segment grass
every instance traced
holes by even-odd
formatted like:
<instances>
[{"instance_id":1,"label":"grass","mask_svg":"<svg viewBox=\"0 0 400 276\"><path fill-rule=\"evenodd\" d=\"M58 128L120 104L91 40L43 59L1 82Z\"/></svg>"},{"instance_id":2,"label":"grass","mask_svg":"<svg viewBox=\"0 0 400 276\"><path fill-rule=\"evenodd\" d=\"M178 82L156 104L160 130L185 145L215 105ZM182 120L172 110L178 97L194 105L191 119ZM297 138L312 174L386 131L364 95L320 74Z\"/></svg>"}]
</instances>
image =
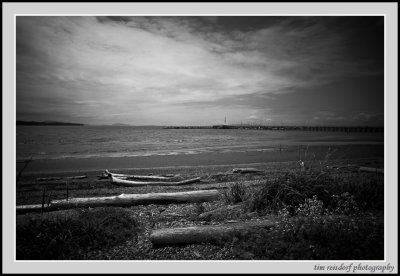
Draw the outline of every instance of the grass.
<instances>
[{"instance_id":1,"label":"grass","mask_svg":"<svg viewBox=\"0 0 400 276\"><path fill-rule=\"evenodd\" d=\"M270 230L261 230L249 232L235 238L231 242L231 249L233 255L240 256L244 256L243 251L253 259L286 260L380 260L384 259L384 233L383 220L376 216L369 214L354 216L341 215L328 211L323 208L323 203L315 198L307 200L302 207L298 208L295 215L290 215L288 211L284 209L280 212L281 222Z\"/></svg>"},{"instance_id":2,"label":"grass","mask_svg":"<svg viewBox=\"0 0 400 276\"><path fill-rule=\"evenodd\" d=\"M49 260L82 259L89 250L101 249L110 247L134 237L139 230L138 224L135 218L131 217L129 211L121 208L96 208L92 209L81 210L79 216L58 216L52 219L47 219L43 217L30 218L28 223L18 225L16 230L17 238L16 248L18 260L36 260L34 259Z\"/></svg>"},{"instance_id":3,"label":"grass","mask_svg":"<svg viewBox=\"0 0 400 276\"><path fill-rule=\"evenodd\" d=\"M228 204L236 204L242 202L243 202L248 198L249 194L248 195L248 190L244 184L240 182L235 182L234 184L227 189L223 191L222 190L221 196L224 202Z\"/></svg>"},{"instance_id":4,"label":"grass","mask_svg":"<svg viewBox=\"0 0 400 276\"><path fill-rule=\"evenodd\" d=\"M295 170L284 174L276 178L264 180L264 184L260 189L253 191L246 201L247 206L251 211L264 212L276 212L282 208L286 207L293 213L295 207L302 203L307 199L316 196L323 202L325 207L331 209L340 208L344 209L346 204L352 204L347 208L354 208L358 207L365 211L372 209L376 209L383 210L384 202L383 188L383 176L348 176L344 177L340 175L335 176L326 172L311 170ZM237 198L238 189L230 190L229 195L225 197ZM240 191L242 198L246 191Z\"/></svg>"},{"instance_id":5,"label":"grass","mask_svg":"<svg viewBox=\"0 0 400 276\"><path fill-rule=\"evenodd\" d=\"M304 167L284 173L276 178L264 180L264 184L261 188L247 189L239 183L226 190L223 197L227 204L243 202L247 208L247 212L257 211L260 215L274 214L280 222L270 230L260 230L249 232L233 238L230 245L232 254L241 259L303 260L333 260L346 259L382 260L384 249L384 228L383 219L384 193L383 176L377 175L350 175L334 174L319 167Z\"/></svg>"}]
</instances>

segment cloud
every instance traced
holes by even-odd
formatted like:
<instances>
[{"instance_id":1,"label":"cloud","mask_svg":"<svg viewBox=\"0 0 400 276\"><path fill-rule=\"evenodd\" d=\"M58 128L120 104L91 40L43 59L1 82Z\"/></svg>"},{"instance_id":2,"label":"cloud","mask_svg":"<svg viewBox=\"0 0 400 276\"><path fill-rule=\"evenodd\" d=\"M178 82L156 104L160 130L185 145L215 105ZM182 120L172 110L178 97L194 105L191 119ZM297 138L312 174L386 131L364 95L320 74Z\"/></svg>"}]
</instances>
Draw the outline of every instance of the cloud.
<instances>
[{"instance_id":1,"label":"cloud","mask_svg":"<svg viewBox=\"0 0 400 276\"><path fill-rule=\"evenodd\" d=\"M273 96L285 93L294 93L296 89L311 87L339 79L344 75L364 75L377 73L370 68L365 69L364 63L354 62L344 54L346 40L339 32L330 30L321 20L285 18L252 27L232 29L222 23L228 19L217 17L59 17L33 17L17 16L17 54L17 114L35 113L35 109L51 116L58 113L74 118L79 114L88 120L114 120L118 113L124 122L143 121L157 123L157 117L150 113L165 110L166 122L184 121L174 115L190 106L192 113L186 113L187 121L196 121L195 114L207 110L212 118L229 111L245 119L255 109L263 108L262 104L271 100ZM238 107L243 111L232 111ZM218 111L217 106L224 109Z\"/></svg>"},{"instance_id":2,"label":"cloud","mask_svg":"<svg viewBox=\"0 0 400 276\"><path fill-rule=\"evenodd\" d=\"M248 117L248 120L259 120L260 118L259 117L255 115L252 115Z\"/></svg>"},{"instance_id":3,"label":"cloud","mask_svg":"<svg viewBox=\"0 0 400 276\"><path fill-rule=\"evenodd\" d=\"M376 125L383 124L384 120L384 117L382 113L375 113L371 114L362 112L356 114L352 117L352 121L356 123L357 124L367 124Z\"/></svg>"},{"instance_id":4,"label":"cloud","mask_svg":"<svg viewBox=\"0 0 400 276\"><path fill-rule=\"evenodd\" d=\"M363 121L371 119L372 115L371 114L367 114L363 112L361 113L357 113L359 114L354 115L352 119L356 121L359 120L365 120Z\"/></svg>"}]
</instances>

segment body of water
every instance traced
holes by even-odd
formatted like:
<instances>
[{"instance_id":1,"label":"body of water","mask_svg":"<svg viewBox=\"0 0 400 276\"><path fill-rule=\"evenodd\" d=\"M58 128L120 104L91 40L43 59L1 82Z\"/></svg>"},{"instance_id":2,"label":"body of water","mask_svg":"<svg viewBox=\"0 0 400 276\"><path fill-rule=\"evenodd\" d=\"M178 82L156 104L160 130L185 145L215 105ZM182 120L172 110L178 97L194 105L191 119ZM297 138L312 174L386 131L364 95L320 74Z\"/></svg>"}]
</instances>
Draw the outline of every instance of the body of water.
<instances>
[{"instance_id":1,"label":"body of water","mask_svg":"<svg viewBox=\"0 0 400 276\"><path fill-rule=\"evenodd\" d=\"M354 133L332 132L291 131L252 130L230 129L164 129L160 127L101 126L16 126L16 152L17 160L32 158L37 159L53 159L72 158L140 156L163 155L194 154L198 153L213 152L266 151L277 149L281 146L301 145L340 144L383 144L383 133Z\"/></svg>"}]
</instances>

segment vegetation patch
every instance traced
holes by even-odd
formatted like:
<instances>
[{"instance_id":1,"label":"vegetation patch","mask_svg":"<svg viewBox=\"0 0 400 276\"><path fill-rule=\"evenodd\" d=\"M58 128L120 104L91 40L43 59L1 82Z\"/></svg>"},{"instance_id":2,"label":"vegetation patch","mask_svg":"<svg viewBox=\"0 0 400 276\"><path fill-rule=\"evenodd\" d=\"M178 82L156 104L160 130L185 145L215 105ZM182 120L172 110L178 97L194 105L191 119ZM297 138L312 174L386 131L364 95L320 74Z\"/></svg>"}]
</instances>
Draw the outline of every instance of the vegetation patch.
<instances>
[{"instance_id":1,"label":"vegetation patch","mask_svg":"<svg viewBox=\"0 0 400 276\"><path fill-rule=\"evenodd\" d=\"M249 197L249 193L248 189L243 183L239 182L235 182L234 184L227 189L223 191L222 190L221 196L223 200L226 204L236 204L242 202L244 202Z\"/></svg>"},{"instance_id":2,"label":"vegetation patch","mask_svg":"<svg viewBox=\"0 0 400 276\"><path fill-rule=\"evenodd\" d=\"M231 242L231 250L233 255L243 259L295 260L337 260L342 259L357 260L382 260L384 256L384 228L383 219L371 214L355 215L343 215L331 211L323 207L323 202L315 197L311 199L306 199L304 204L300 204L293 215L285 208L279 211L281 222L269 230L258 230L245 233L238 237L233 238Z\"/></svg>"},{"instance_id":3,"label":"vegetation patch","mask_svg":"<svg viewBox=\"0 0 400 276\"><path fill-rule=\"evenodd\" d=\"M131 238L135 237L139 230L137 221L128 210L121 208L108 208L83 209L78 216L58 216L52 219L47 219L40 217L36 218L32 217L29 222L17 226L16 232L17 238L16 244L17 260L48 260L83 259L86 253L91 250L102 249L114 246Z\"/></svg>"},{"instance_id":4,"label":"vegetation patch","mask_svg":"<svg viewBox=\"0 0 400 276\"><path fill-rule=\"evenodd\" d=\"M292 214L294 214L295 208L309 198L316 196L322 201L325 207L331 210L340 210L346 214L358 211L377 210L383 210L384 202L384 192L383 177L371 177L349 176L351 177L336 176L328 172L310 169L312 170L295 170L287 172L276 178L272 179L267 179L262 187L257 189L247 196L246 203L249 210L260 212L276 212L284 207ZM245 191L240 191L240 194L245 194Z\"/></svg>"},{"instance_id":5,"label":"vegetation patch","mask_svg":"<svg viewBox=\"0 0 400 276\"><path fill-rule=\"evenodd\" d=\"M260 216L274 214L279 222L271 229L265 229L253 230L232 238L230 242L231 254L239 259L299 260L314 260L318 259L331 260L347 259L372 260L382 260L384 251L384 226L383 217L384 193L383 176L378 175L368 176L357 174L346 175L333 173L329 171L315 168L303 169L288 171L275 178L265 179L264 184L260 187L247 188L239 183L226 190L223 195L224 203L229 204L235 204L243 202L246 212L257 212Z\"/></svg>"}]
</instances>

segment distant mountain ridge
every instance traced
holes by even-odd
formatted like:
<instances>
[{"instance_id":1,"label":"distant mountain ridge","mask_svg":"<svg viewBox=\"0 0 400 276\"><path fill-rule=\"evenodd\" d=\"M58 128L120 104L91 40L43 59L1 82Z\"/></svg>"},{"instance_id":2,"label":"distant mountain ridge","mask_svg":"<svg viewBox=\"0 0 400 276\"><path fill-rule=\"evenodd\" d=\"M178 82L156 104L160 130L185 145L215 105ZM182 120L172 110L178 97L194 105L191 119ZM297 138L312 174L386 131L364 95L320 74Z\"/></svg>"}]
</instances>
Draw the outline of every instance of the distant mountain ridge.
<instances>
[{"instance_id":1,"label":"distant mountain ridge","mask_svg":"<svg viewBox=\"0 0 400 276\"><path fill-rule=\"evenodd\" d=\"M18 121L17 119L16 124L17 125L22 125L41 126L51 126L55 125L66 126L82 126L85 124L77 123L60 122L54 121L44 121L40 122L36 121Z\"/></svg>"}]
</instances>

